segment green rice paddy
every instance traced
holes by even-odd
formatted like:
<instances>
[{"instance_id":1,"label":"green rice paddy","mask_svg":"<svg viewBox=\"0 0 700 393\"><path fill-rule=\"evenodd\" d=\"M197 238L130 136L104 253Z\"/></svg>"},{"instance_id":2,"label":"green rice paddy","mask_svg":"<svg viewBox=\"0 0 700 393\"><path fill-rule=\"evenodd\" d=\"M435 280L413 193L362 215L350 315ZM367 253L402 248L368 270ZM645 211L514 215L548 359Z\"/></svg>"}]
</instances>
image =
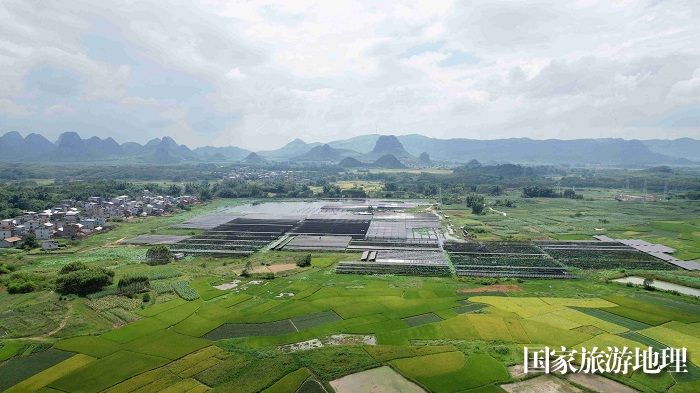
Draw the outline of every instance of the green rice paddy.
<instances>
[{"instance_id":1,"label":"green rice paddy","mask_svg":"<svg viewBox=\"0 0 700 393\"><path fill-rule=\"evenodd\" d=\"M263 251L247 259L189 257L166 266L149 266L141 263L146 248L113 243L128 234L157 232L176 220L170 217L155 224L140 222L90 240L73 254L26 256L25 268L51 271L73 259L115 270L116 275L149 274L153 283L166 284L177 290L150 292L151 299L106 296L94 299L62 298L48 291L19 295L0 294L0 309L10 311L0 316L0 325L6 337L0 341L0 391L125 392L137 391L195 392L332 392L329 382L347 375L387 365L412 382L431 392L502 392L499 384L515 381L505 368L522 362L523 346L687 346L691 363L687 375L664 374L653 377L638 373L614 378L620 382L646 392L695 392L700 380L700 300L606 282L616 271L581 273L579 280L521 280L339 275L332 270L335 263L350 254L318 252L312 256L312 266L274 279L257 279L238 276L249 261L252 265L293 262L299 253ZM694 238L698 222L685 218L673 201L658 208L647 205L644 218L630 217L644 207L604 201L523 201L505 217L496 214L474 217L462 209L449 214L454 222L486 226L485 238L587 238L606 216L610 219L604 233L615 237L622 234L670 243L684 256L700 255L700 248ZM494 293L464 293L459 290L479 288L489 284L507 284L520 290ZM311 340L324 341L323 347L290 351L279 347ZM235 287L223 291L212 286L239 280ZM370 336L369 342L351 341L354 335ZM696 275L686 274L685 280L700 280ZM570 215L583 210L583 220Z\"/></svg>"}]
</instances>

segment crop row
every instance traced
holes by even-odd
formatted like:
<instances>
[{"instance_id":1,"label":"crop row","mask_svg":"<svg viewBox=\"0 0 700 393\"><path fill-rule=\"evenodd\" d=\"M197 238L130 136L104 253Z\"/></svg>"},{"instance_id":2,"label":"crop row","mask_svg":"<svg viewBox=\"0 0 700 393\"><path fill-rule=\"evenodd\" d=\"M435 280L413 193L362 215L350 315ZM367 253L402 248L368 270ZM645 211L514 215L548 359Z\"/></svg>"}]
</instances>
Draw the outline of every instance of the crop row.
<instances>
[{"instance_id":1,"label":"crop row","mask_svg":"<svg viewBox=\"0 0 700 393\"><path fill-rule=\"evenodd\" d=\"M645 253L634 250L611 251L573 250L556 250L546 250L550 255L562 263L571 266L584 269L622 269L669 270L676 268L675 267Z\"/></svg>"},{"instance_id":2,"label":"crop row","mask_svg":"<svg viewBox=\"0 0 700 393\"><path fill-rule=\"evenodd\" d=\"M500 242L468 243L457 243L449 242L444 245L446 251L454 253L509 253L532 254L541 254L542 252L538 247L530 243L518 242Z\"/></svg>"},{"instance_id":3,"label":"crop row","mask_svg":"<svg viewBox=\"0 0 700 393\"><path fill-rule=\"evenodd\" d=\"M202 249L213 250L231 250L252 251L256 251L262 247L258 245L236 245L214 244L185 244L179 243L176 247L180 250L198 250Z\"/></svg>"},{"instance_id":4,"label":"crop row","mask_svg":"<svg viewBox=\"0 0 700 393\"><path fill-rule=\"evenodd\" d=\"M171 292L173 292L173 287L171 282L152 282L151 285L152 290L156 292L157 294L161 294Z\"/></svg>"},{"instance_id":5,"label":"crop row","mask_svg":"<svg viewBox=\"0 0 700 393\"><path fill-rule=\"evenodd\" d=\"M444 264L430 264L408 263L384 263L370 262L366 263L358 262L340 262L336 269L336 273L361 274L390 274L399 275L422 276L450 276L451 272L448 265Z\"/></svg>"},{"instance_id":6,"label":"crop row","mask_svg":"<svg viewBox=\"0 0 700 393\"><path fill-rule=\"evenodd\" d=\"M476 257L460 255L452 255L451 257L452 263L456 266L466 265L479 266L506 266L557 267L561 267L558 263L552 259L545 256L540 256L530 257L526 256L498 257L484 257L482 256Z\"/></svg>"},{"instance_id":7,"label":"crop row","mask_svg":"<svg viewBox=\"0 0 700 393\"><path fill-rule=\"evenodd\" d=\"M190 287L188 281L179 281L172 284L172 287L176 294L182 298L182 299L190 301L198 299L199 295L194 289Z\"/></svg>"},{"instance_id":8,"label":"crop row","mask_svg":"<svg viewBox=\"0 0 700 393\"><path fill-rule=\"evenodd\" d=\"M495 269L484 267L458 267L455 273L459 276L499 277L512 277L535 278L575 278L563 268L528 268L500 267Z\"/></svg>"}]
</instances>

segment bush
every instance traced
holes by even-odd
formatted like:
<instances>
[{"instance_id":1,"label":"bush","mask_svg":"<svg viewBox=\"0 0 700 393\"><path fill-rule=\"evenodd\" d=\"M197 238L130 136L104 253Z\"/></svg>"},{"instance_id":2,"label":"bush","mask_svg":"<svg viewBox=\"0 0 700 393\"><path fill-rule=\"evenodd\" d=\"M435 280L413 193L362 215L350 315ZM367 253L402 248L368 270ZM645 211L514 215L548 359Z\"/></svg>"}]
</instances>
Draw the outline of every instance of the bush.
<instances>
[{"instance_id":1,"label":"bush","mask_svg":"<svg viewBox=\"0 0 700 393\"><path fill-rule=\"evenodd\" d=\"M76 271L87 269L88 267L85 263L81 262L70 262L62 267L59 273L60 274L65 274Z\"/></svg>"},{"instance_id":2,"label":"bush","mask_svg":"<svg viewBox=\"0 0 700 393\"><path fill-rule=\"evenodd\" d=\"M120 279L117 285L118 289L121 294L131 294L145 290L150 286L149 278L145 276L128 276Z\"/></svg>"},{"instance_id":3,"label":"bush","mask_svg":"<svg viewBox=\"0 0 700 393\"><path fill-rule=\"evenodd\" d=\"M61 294L77 294L82 296L102 290L103 287L112 284L114 272L103 268L98 268L88 267L83 264L76 264L65 265L56 281L56 291ZM84 267L74 271L80 265ZM72 265L69 269L65 268Z\"/></svg>"},{"instance_id":4,"label":"bush","mask_svg":"<svg viewBox=\"0 0 700 393\"><path fill-rule=\"evenodd\" d=\"M164 245L157 245L159 246L150 247L147 251L146 255L147 261L146 263L150 265L159 265L166 264L172 262L173 257L168 247Z\"/></svg>"},{"instance_id":5,"label":"bush","mask_svg":"<svg viewBox=\"0 0 700 393\"><path fill-rule=\"evenodd\" d=\"M9 265L5 263L0 263L0 275L10 273L16 270L16 266L12 265Z\"/></svg>"},{"instance_id":6,"label":"bush","mask_svg":"<svg viewBox=\"0 0 700 393\"><path fill-rule=\"evenodd\" d=\"M22 248L29 250L36 248L40 246L35 236L33 235L29 235L27 236L26 236L22 244Z\"/></svg>"},{"instance_id":7,"label":"bush","mask_svg":"<svg viewBox=\"0 0 700 393\"><path fill-rule=\"evenodd\" d=\"M29 274L17 273L10 277L6 283L7 292L11 294L29 293L35 291L38 287L37 280L38 282L38 277L34 275Z\"/></svg>"},{"instance_id":8,"label":"bush","mask_svg":"<svg viewBox=\"0 0 700 393\"><path fill-rule=\"evenodd\" d=\"M297 261L297 266L302 267L307 267L311 265L311 262L312 258L311 254L307 254Z\"/></svg>"},{"instance_id":9,"label":"bush","mask_svg":"<svg viewBox=\"0 0 700 393\"><path fill-rule=\"evenodd\" d=\"M150 295L147 291L145 294L144 292L142 299L143 303L147 303L151 301Z\"/></svg>"},{"instance_id":10,"label":"bush","mask_svg":"<svg viewBox=\"0 0 700 393\"><path fill-rule=\"evenodd\" d=\"M644 289L651 291L653 291L656 289L653 285L653 282L654 280L650 278L645 278L643 282L643 285Z\"/></svg>"},{"instance_id":11,"label":"bush","mask_svg":"<svg viewBox=\"0 0 700 393\"><path fill-rule=\"evenodd\" d=\"M498 353L496 354L504 355L510 353L510 349L508 346L502 345L497 345L493 347L494 352Z\"/></svg>"}]
</instances>

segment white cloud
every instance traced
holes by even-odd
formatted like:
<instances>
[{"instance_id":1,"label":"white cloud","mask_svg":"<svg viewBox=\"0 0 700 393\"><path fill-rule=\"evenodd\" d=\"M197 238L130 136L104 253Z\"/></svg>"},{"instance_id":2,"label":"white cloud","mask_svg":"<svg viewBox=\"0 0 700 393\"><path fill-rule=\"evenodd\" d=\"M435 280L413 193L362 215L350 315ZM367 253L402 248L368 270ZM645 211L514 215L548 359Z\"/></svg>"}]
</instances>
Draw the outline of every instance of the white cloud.
<instances>
[{"instance_id":1,"label":"white cloud","mask_svg":"<svg viewBox=\"0 0 700 393\"><path fill-rule=\"evenodd\" d=\"M380 2L363 1L293 2L278 0L185 2L174 6L157 1L40 3L9 0L0 5L0 107L13 129L42 129L56 136L68 125L86 135L120 133L117 139L142 141L168 133L187 145L236 144L255 149L277 147L294 138L325 141L372 132L419 133L442 137L512 137L565 138L611 136L646 138L680 136L700 137L700 128L667 120L700 103L700 4L693 2L622 1L584 0L574 2L548 1L523 2L486 0L473 2L442 1ZM24 115L36 111L48 117L40 121Z\"/></svg>"},{"instance_id":2,"label":"white cloud","mask_svg":"<svg viewBox=\"0 0 700 393\"><path fill-rule=\"evenodd\" d=\"M9 99L0 99L0 112L6 115L17 116L25 116L30 114L29 110L25 106L17 104Z\"/></svg>"},{"instance_id":3,"label":"white cloud","mask_svg":"<svg viewBox=\"0 0 700 393\"><path fill-rule=\"evenodd\" d=\"M44 110L44 114L48 116L59 116L74 115L76 112L71 108L65 105L62 105L58 104L56 105L52 105Z\"/></svg>"}]
</instances>

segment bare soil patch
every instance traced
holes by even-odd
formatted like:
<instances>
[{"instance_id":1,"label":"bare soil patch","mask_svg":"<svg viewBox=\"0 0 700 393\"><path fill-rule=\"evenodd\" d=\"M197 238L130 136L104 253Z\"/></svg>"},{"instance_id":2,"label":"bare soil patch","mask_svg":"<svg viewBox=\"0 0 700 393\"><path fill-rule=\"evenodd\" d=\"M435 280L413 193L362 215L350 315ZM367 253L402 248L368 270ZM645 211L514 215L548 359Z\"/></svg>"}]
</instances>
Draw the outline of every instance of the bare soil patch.
<instances>
[{"instance_id":1,"label":"bare soil patch","mask_svg":"<svg viewBox=\"0 0 700 393\"><path fill-rule=\"evenodd\" d=\"M315 338L310 340L278 346L278 350L285 352L294 352L301 351L328 346L353 345L376 345L376 337L372 335L338 334L320 338Z\"/></svg>"},{"instance_id":2,"label":"bare soil patch","mask_svg":"<svg viewBox=\"0 0 700 393\"><path fill-rule=\"evenodd\" d=\"M501 388L510 393L582 393L583 391L567 382L551 375L543 375L538 377L515 383L500 385Z\"/></svg>"},{"instance_id":3,"label":"bare soil patch","mask_svg":"<svg viewBox=\"0 0 700 393\"><path fill-rule=\"evenodd\" d=\"M566 378L574 383L596 392L603 393L635 393L637 391L620 383L595 374L584 374L576 373L574 374L569 374Z\"/></svg>"},{"instance_id":4,"label":"bare soil patch","mask_svg":"<svg viewBox=\"0 0 700 393\"><path fill-rule=\"evenodd\" d=\"M494 285L490 285L481 287L473 288L464 288L457 291L462 294L478 293L501 292L521 292L524 290L519 285L511 284L498 284Z\"/></svg>"},{"instance_id":5,"label":"bare soil patch","mask_svg":"<svg viewBox=\"0 0 700 393\"><path fill-rule=\"evenodd\" d=\"M520 379L526 376L530 376L539 374L543 374L540 372L533 372L531 371L527 374L524 373L524 366L522 365L514 365L507 368L511 376L516 379Z\"/></svg>"},{"instance_id":6,"label":"bare soil patch","mask_svg":"<svg viewBox=\"0 0 700 393\"><path fill-rule=\"evenodd\" d=\"M387 365L373 369L364 371L346 376L330 382L336 393L355 393L359 392L378 393L426 393L421 387L406 379Z\"/></svg>"},{"instance_id":7,"label":"bare soil patch","mask_svg":"<svg viewBox=\"0 0 700 393\"><path fill-rule=\"evenodd\" d=\"M292 270L297 268L297 264L275 264L268 266L258 266L253 269L252 273L276 273L284 271Z\"/></svg>"}]
</instances>

